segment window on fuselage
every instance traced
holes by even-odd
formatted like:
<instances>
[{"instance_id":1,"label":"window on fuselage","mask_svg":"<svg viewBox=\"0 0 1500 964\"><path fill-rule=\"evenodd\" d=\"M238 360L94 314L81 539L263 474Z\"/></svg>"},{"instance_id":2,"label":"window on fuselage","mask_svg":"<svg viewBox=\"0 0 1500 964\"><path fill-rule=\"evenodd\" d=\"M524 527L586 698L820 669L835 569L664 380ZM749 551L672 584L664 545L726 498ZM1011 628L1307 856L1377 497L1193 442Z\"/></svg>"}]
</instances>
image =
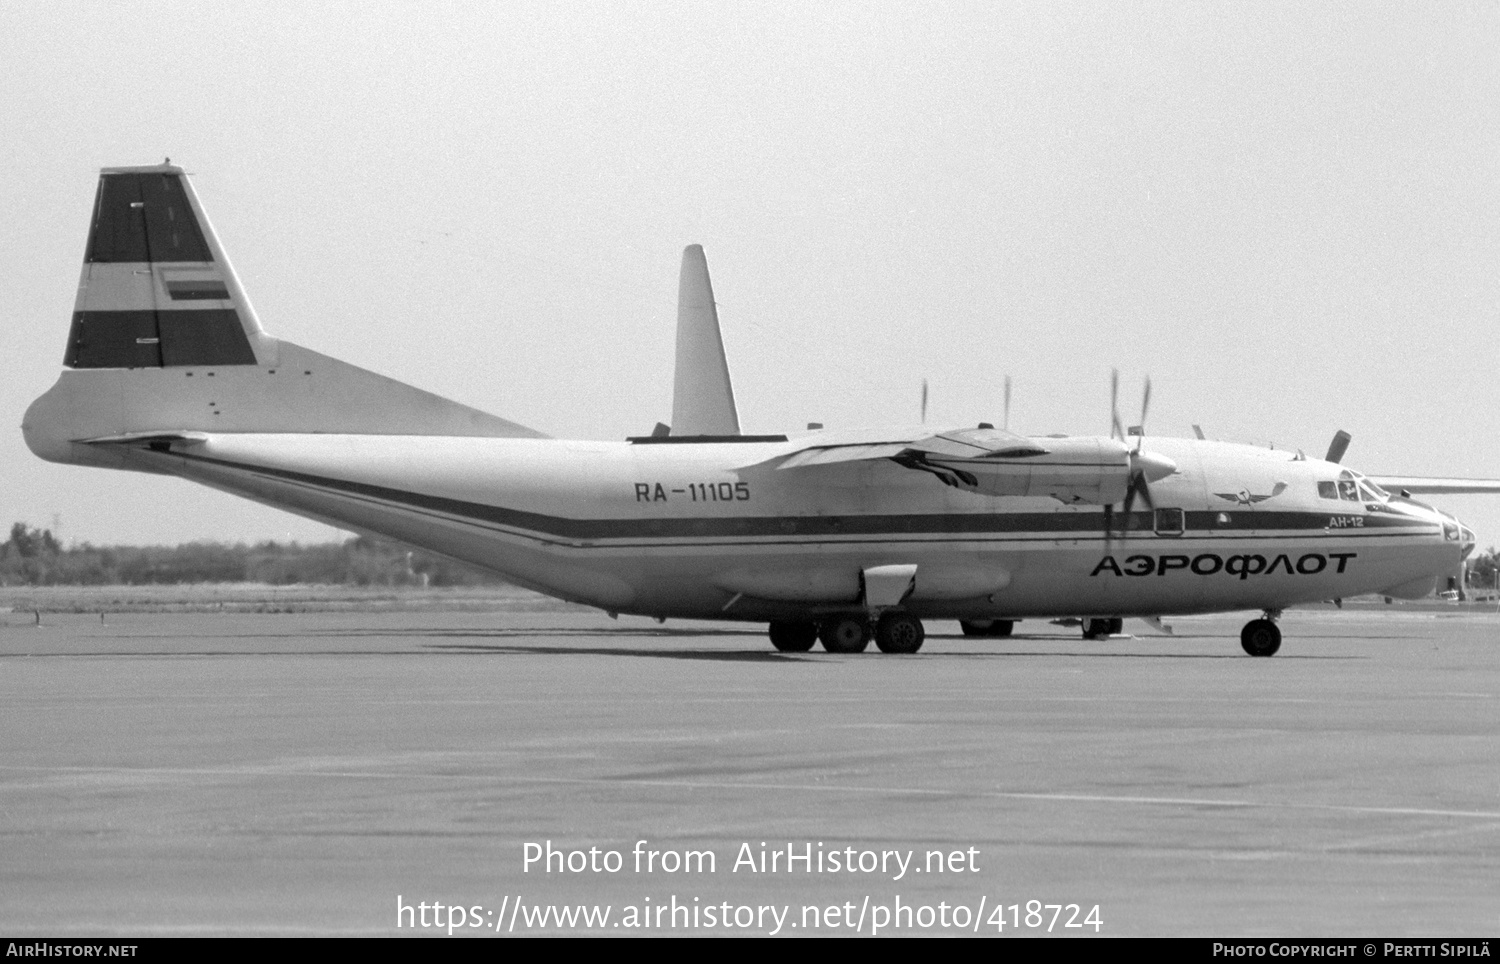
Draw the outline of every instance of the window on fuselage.
<instances>
[{"instance_id":1,"label":"window on fuselage","mask_svg":"<svg viewBox=\"0 0 1500 964\"><path fill-rule=\"evenodd\" d=\"M1338 500L1339 496L1336 482L1330 481L1319 481L1317 484L1319 497L1326 499Z\"/></svg>"}]
</instances>

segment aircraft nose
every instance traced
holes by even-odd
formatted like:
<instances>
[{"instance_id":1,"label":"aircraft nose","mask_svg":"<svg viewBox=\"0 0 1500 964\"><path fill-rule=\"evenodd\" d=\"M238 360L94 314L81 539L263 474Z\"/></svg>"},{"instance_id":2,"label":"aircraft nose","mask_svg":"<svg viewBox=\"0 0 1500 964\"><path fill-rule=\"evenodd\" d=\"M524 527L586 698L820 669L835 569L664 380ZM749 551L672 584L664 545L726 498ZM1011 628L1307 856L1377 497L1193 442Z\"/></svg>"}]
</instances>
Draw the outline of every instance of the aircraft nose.
<instances>
[{"instance_id":1,"label":"aircraft nose","mask_svg":"<svg viewBox=\"0 0 1500 964\"><path fill-rule=\"evenodd\" d=\"M1458 543L1460 550L1460 558L1465 559L1472 553L1476 545L1476 536L1474 532L1454 516L1441 510L1436 510L1441 517L1444 537L1444 541Z\"/></svg>"}]
</instances>

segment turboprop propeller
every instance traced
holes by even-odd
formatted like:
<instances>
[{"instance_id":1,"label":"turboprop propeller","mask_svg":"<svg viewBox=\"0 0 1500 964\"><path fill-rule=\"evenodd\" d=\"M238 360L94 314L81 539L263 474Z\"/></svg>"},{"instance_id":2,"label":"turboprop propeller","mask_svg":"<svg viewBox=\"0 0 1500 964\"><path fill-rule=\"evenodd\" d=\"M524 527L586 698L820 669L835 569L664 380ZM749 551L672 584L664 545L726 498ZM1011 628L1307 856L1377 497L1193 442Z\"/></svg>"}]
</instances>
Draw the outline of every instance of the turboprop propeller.
<instances>
[{"instance_id":1,"label":"turboprop propeller","mask_svg":"<svg viewBox=\"0 0 1500 964\"><path fill-rule=\"evenodd\" d=\"M1332 440L1324 460L1333 463L1340 463L1353 437L1347 431L1338 430Z\"/></svg>"},{"instance_id":2,"label":"turboprop propeller","mask_svg":"<svg viewBox=\"0 0 1500 964\"><path fill-rule=\"evenodd\" d=\"M1111 439L1123 440L1124 436L1118 412L1118 400L1119 374L1117 369L1112 369L1111 374Z\"/></svg>"},{"instance_id":3,"label":"turboprop propeller","mask_svg":"<svg viewBox=\"0 0 1500 964\"><path fill-rule=\"evenodd\" d=\"M1121 512L1120 535L1122 539L1127 537L1133 509L1137 499L1142 500L1147 508L1154 512L1156 507L1148 485L1176 472L1176 465L1170 458L1143 450L1142 446L1151 393L1151 383L1149 377L1145 380L1142 397L1140 421L1129 428L1128 434L1135 437L1136 443L1129 456L1129 480ZM1112 437L1124 442L1126 435L1122 432L1118 409L1119 370L1111 370L1111 417ZM1106 539L1113 537L1113 506L1105 506Z\"/></svg>"}]
</instances>

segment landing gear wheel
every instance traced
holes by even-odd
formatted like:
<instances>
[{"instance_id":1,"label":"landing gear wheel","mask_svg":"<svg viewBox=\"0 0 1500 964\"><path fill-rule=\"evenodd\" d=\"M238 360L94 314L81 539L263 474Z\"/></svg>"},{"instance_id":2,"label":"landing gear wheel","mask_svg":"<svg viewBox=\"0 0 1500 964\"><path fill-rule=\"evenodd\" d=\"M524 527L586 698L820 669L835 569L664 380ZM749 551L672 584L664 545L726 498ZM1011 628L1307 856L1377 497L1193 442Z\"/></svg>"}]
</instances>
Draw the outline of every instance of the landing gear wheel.
<instances>
[{"instance_id":1,"label":"landing gear wheel","mask_svg":"<svg viewBox=\"0 0 1500 964\"><path fill-rule=\"evenodd\" d=\"M1281 633L1278 626L1270 619L1255 619L1246 624L1241 633L1242 647L1249 655L1259 657L1269 657L1277 652L1281 643Z\"/></svg>"},{"instance_id":2,"label":"landing gear wheel","mask_svg":"<svg viewBox=\"0 0 1500 964\"><path fill-rule=\"evenodd\" d=\"M1123 618L1116 618L1108 619L1108 635L1120 635L1123 631Z\"/></svg>"},{"instance_id":3,"label":"landing gear wheel","mask_svg":"<svg viewBox=\"0 0 1500 964\"><path fill-rule=\"evenodd\" d=\"M959 621L962 632L966 636L1008 637L1013 633L1014 620L980 620L976 621Z\"/></svg>"},{"instance_id":4,"label":"landing gear wheel","mask_svg":"<svg viewBox=\"0 0 1500 964\"><path fill-rule=\"evenodd\" d=\"M772 621L769 625L769 636L775 648L782 652L806 652L811 650L817 639L818 631L816 624L811 622L791 621Z\"/></svg>"},{"instance_id":5,"label":"landing gear wheel","mask_svg":"<svg viewBox=\"0 0 1500 964\"><path fill-rule=\"evenodd\" d=\"M1084 639L1092 640L1105 639L1110 635L1116 621L1112 619L1091 618L1083 621L1082 632Z\"/></svg>"},{"instance_id":6,"label":"landing gear wheel","mask_svg":"<svg viewBox=\"0 0 1500 964\"><path fill-rule=\"evenodd\" d=\"M905 654L915 653L920 649L925 637L925 632L920 620L906 613L890 612L880 617L875 630L875 640L878 648L884 653Z\"/></svg>"},{"instance_id":7,"label":"landing gear wheel","mask_svg":"<svg viewBox=\"0 0 1500 964\"><path fill-rule=\"evenodd\" d=\"M870 639L869 626L865 620L854 617L834 617L823 622L819 631L819 637L825 650L830 653L859 653L866 649Z\"/></svg>"}]
</instances>

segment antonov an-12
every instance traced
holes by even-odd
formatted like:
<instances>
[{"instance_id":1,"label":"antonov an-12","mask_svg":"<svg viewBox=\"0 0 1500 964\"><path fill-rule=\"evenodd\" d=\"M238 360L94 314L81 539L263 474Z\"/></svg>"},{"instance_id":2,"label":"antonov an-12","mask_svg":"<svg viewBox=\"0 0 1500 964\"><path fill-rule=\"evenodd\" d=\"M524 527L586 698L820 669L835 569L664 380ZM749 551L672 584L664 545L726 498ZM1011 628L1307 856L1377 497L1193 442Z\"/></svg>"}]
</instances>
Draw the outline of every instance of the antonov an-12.
<instances>
[{"instance_id":1,"label":"antonov an-12","mask_svg":"<svg viewBox=\"0 0 1500 964\"><path fill-rule=\"evenodd\" d=\"M1459 570L1475 539L1456 519L1409 497L1427 491L1496 491L1500 482L1370 479L1339 464L1342 443L1325 458L1205 440L1146 437L1117 430L1108 437L1019 435L989 426L741 434L702 249L687 248L681 274L673 425L619 442L560 440L270 336L264 331L181 168L167 164L101 172L62 373L55 386L29 406L22 429L33 453L56 462L175 475L350 530L376 534L492 570L516 584L618 614L765 622L779 651L861 652L872 638L883 652L914 653L924 640L922 620L957 619L969 634L1006 635L1021 618L1077 617L1090 638L1117 631L1123 617L1257 610L1241 635L1245 651L1266 657L1280 646L1276 617L1286 606L1368 593L1417 598Z\"/></svg>"}]
</instances>

